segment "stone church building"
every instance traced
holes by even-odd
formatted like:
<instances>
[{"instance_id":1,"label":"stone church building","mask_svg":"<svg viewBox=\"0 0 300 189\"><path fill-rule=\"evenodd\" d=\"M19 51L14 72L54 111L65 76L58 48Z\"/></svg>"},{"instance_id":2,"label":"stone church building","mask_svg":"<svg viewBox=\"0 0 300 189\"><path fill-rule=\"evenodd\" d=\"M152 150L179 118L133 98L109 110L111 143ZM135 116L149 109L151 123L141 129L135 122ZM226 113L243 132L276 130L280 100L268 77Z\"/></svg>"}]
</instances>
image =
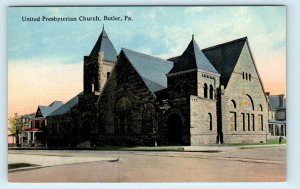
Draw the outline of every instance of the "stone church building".
<instances>
[{"instance_id":1,"label":"stone church building","mask_svg":"<svg viewBox=\"0 0 300 189\"><path fill-rule=\"evenodd\" d=\"M193 36L182 54L166 60L123 48L118 55L115 49L104 29L103 29L89 56L84 56L83 91L50 115L48 119L48 132L47 140L48 146L127 146L184 145L195 145L221 143L253 143L266 142L267 132L268 103L261 80L246 37L200 50Z\"/></svg>"}]
</instances>

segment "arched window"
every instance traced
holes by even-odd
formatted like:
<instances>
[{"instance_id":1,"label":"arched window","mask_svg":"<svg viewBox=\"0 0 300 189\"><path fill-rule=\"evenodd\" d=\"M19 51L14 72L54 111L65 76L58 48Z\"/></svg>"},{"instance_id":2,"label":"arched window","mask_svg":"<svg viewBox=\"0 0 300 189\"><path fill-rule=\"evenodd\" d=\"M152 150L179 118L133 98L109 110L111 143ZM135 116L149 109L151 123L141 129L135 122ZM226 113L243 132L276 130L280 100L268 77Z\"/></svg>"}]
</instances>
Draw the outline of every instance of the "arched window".
<instances>
[{"instance_id":1,"label":"arched window","mask_svg":"<svg viewBox=\"0 0 300 189\"><path fill-rule=\"evenodd\" d=\"M210 95L210 99L213 99L213 87L214 86L210 85L209 93Z\"/></svg>"},{"instance_id":2,"label":"arched window","mask_svg":"<svg viewBox=\"0 0 300 189\"><path fill-rule=\"evenodd\" d=\"M263 111L263 108L261 104L259 106L259 111Z\"/></svg>"},{"instance_id":3,"label":"arched window","mask_svg":"<svg viewBox=\"0 0 300 189\"><path fill-rule=\"evenodd\" d=\"M237 130L236 115L236 109L235 111L236 107L236 102L233 100L231 100L231 104L230 119L230 130L235 130L235 131Z\"/></svg>"},{"instance_id":4,"label":"arched window","mask_svg":"<svg viewBox=\"0 0 300 189\"><path fill-rule=\"evenodd\" d=\"M245 113L241 113L241 118L242 130L245 131L246 130L245 127L246 129L245 122Z\"/></svg>"},{"instance_id":5,"label":"arched window","mask_svg":"<svg viewBox=\"0 0 300 189\"><path fill-rule=\"evenodd\" d=\"M208 94L207 95L208 91L208 88L206 82L204 85L204 98L207 98Z\"/></svg>"},{"instance_id":6,"label":"arched window","mask_svg":"<svg viewBox=\"0 0 300 189\"><path fill-rule=\"evenodd\" d=\"M239 105L243 115L243 121L242 119L243 125L243 130L245 130L247 128L248 131L255 130L255 121L254 123L255 116L252 111L254 111L254 104L252 99L251 96L246 94L246 95L243 96L242 100L241 100Z\"/></svg>"},{"instance_id":7,"label":"arched window","mask_svg":"<svg viewBox=\"0 0 300 189\"><path fill-rule=\"evenodd\" d=\"M91 86L92 89L91 89L93 93L95 90L94 83L92 83Z\"/></svg>"},{"instance_id":8,"label":"arched window","mask_svg":"<svg viewBox=\"0 0 300 189\"><path fill-rule=\"evenodd\" d=\"M251 74L249 74L249 81L251 81Z\"/></svg>"},{"instance_id":9,"label":"arched window","mask_svg":"<svg viewBox=\"0 0 300 189\"><path fill-rule=\"evenodd\" d=\"M230 130L235 130L236 131L237 130L236 121L236 112L230 112Z\"/></svg>"},{"instance_id":10,"label":"arched window","mask_svg":"<svg viewBox=\"0 0 300 189\"><path fill-rule=\"evenodd\" d=\"M94 92L95 90L95 80L93 76L91 79L91 92Z\"/></svg>"},{"instance_id":11,"label":"arched window","mask_svg":"<svg viewBox=\"0 0 300 189\"><path fill-rule=\"evenodd\" d=\"M149 103L147 103L146 105L145 103L144 109L142 113L142 128L143 132L147 133L152 132L153 132L153 118L155 114L155 110L153 105Z\"/></svg>"},{"instance_id":12,"label":"arched window","mask_svg":"<svg viewBox=\"0 0 300 189\"><path fill-rule=\"evenodd\" d=\"M233 100L231 100L232 104L232 107L235 108L236 108L236 102Z\"/></svg>"},{"instance_id":13,"label":"arched window","mask_svg":"<svg viewBox=\"0 0 300 189\"><path fill-rule=\"evenodd\" d=\"M260 123L258 123L260 127L260 130L263 131L264 130L263 125L263 115L258 115L258 122Z\"/></svg>"},{"instance_id":14,"label":"arched window","mask_svg":"<svg viewBox=\"0 0 300 189\"><path fill-rule=\"evenodd\" d=\"M126 133L132 132L132 104L129 98L127 97L121 97L117 102L115 106L115 132Z\"/></svg>"},{"instance_id":15,"label":"arched window","mask_svg":"<svg viewBox=\"0 0 300 189\"><path fill-rule=\"evenodd\" d=\"M252 123L252 130L255 131L255 115L253 114L251 114L252 120L251 119Z\"/></svg>"},{"instance_id":16,"label":"arched window","mask_svg":"<svg viewBox=\"0 0 300 189\"><path fill-rule=\"evenodd\" d=\"M211 113L208 113L208 121L209 129L211 132L213 128L212 127L212 117Z\"/></svg>"},{"instance_id":17,"label":"arched window","mask_svg":"<svg viewBox=\"0 0 300 189\"><path fill-rule=\"evenodd\" d=\"M248 95L244 95L240 104L241 107L245 110L250 110L248 111L254 110L254 106L252 98Z\"/></svg>"},{"instance_id":18,"label":"arched window","mask_svg":"<svg viewBox=\"0 0 300 189\"><path fill-rule=\"evenodd\" d=\"M245 73L243 71L242 76L244 80L245 78Z\"/></svg>"},{"instance_id":19,"label":"arched window","mask_svg":"<svg viewBox=\"0 0 300 189\"><path fill-rule=\"evenodd\" d=\"M246 72L245 76L246 74L246 80L248 80L248 74Z\"/></svg>"},{"instance_id":20,"label":"arched window","mask_svg":"<svg viewBox=\"0 0 300 189\"><path fill-rule=\"evenodd\" d=\"M110 74L110 72L107 72L107 80L109 78Z\"/></svg>"}]
</instances>

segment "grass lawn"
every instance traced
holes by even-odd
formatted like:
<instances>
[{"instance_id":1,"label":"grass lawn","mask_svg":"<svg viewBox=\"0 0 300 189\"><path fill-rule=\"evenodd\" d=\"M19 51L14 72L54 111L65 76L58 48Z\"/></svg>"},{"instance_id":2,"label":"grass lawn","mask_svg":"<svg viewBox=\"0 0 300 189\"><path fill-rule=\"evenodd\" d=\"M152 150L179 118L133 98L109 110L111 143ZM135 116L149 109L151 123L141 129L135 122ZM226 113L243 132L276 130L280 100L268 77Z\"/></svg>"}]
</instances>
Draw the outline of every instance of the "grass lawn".
<instances>
[{"instance_id":1,"label":"grass lawn","mask_svg":"<svg viewBox=\"0 0 300 189\"><path fill-rule=\"evenodd\" d=\"M8 168L9 170L12 169L20 168L27 167L39 166L35 164L21 163L15 163L13 164L8 164Z\"/></svg>"},{"instance_id":2,"label":"grass lawn","mask_svg":"<svg viewBox=\"0 0 300 189\"><path fill-rule=\"evenodd\" d=\"M275 144L279 144L279 143L278 139L270 139L269 141L268 139L266 143L246 143L230 144L209 144L206 146L238 146L253 145L266 145L271 144L269 145ZM281 144L286 144L286 139L283 139L281 142Z\"/></svg>"},{"instance_id":3,"label":"grass lawn","mask_svg":"<svg viewBox=\"0 0 300 189\"><path fill-rule=\"evenodd\" d=\"M184 151L184 148L182 147L98 147L94 150L107 151Z\"/></svg>"}]
</instances>

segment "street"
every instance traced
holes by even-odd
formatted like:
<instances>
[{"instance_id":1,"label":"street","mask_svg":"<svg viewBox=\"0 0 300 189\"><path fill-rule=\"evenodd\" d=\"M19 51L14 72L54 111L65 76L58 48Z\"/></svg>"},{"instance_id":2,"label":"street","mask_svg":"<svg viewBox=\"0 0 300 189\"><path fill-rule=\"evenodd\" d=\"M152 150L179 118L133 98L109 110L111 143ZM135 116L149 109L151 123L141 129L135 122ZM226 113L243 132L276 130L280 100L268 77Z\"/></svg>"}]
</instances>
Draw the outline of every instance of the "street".
<instances>
[{"instance_id":1,"label":"street","mask_svg":"<svg viewBox=\"0 0 300 189\"><path fill-rule=\"evenodd\" d=\"M39 150L9 151L9 164L25 163L35 165L31 168L13 169L9 170L8 178L9 182L253 182L281 182L286 180L286 146L273 146L273 147L253 148L246 149L234 148L228 148L228 150L224 150L208 152L202 152L148 151L45 151Z\"/></svg>"}]
</instances>

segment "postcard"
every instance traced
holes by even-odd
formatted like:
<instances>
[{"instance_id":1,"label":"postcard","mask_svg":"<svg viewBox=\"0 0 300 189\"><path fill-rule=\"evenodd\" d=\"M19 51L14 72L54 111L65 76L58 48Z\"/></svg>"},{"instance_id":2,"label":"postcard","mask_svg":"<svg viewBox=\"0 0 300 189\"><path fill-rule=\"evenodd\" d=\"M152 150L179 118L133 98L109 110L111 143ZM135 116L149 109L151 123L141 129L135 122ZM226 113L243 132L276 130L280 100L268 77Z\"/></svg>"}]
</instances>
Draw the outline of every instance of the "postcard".
<instances>
[{"instance_id":1,"label":"postcard","mask_svg":"<svg viewBox=\"0 0 300 189\"><path fill-rule=\"evenodd\" d=\"M149 6L45 7L8 7L8 178L9 182L95 182L99 183L146 182L284 182L286 178L286 40L286 6Z\"/></svg>"}]
</instances>

